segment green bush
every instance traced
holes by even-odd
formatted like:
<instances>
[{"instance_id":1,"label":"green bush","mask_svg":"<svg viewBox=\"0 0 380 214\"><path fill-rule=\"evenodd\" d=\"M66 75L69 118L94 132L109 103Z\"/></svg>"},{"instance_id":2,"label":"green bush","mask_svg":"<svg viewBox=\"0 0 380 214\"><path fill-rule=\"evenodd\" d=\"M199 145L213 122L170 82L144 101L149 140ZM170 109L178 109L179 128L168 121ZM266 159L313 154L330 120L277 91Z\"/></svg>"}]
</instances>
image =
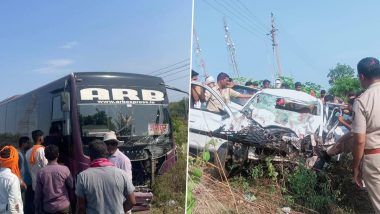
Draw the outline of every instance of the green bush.
<instances>
[{"instance_id":1,"label":"green bush","mask_svg":"<svg viewBox=\"0 0 380 214\"><path fill-rule=\"evenodd\" d=\"M182 118L173 118L172 123L173 125L174 137L177 147L177 161L175 165L166 173L161 176L157 177L155 182L153 186L153 191L154 197L153 204L155 207L159 207L163 209L162 212L167 213L174 213L178 212L178 207L180 207L184 210L185 203L186 187L186 180L187 158L187 122ZM167 206L167 203L172 200L176 202L176 206Z\"/></svg>"},{"instance_id":2,"label":"green bush","mask_svg":"<svg viewBox=\"0 0 380 214\"><path fill-rule=\"evenodd\" d=\"M327 176L321 174L317 175L314 171L307 169L304 167L300 166L293 173L289 175L288 182L288 189L291 193L291 197L287 197L291 202L293 198L295 202L304 206L308 208L318 210L322 210L327 209L333 202L334 204L335 195Z\"/></svg>"},{"instance_id":3,"label":"green bush","mask_svg":"<svg viewBox=\"0 0 380 214\"><path fill-rule=\"evenodd\" d=\"M263 177L264 173L264 171L261 165L257 165L251 169L250 172L250 177L255 181L260 178Z\"/></svg>"}]
</instances>

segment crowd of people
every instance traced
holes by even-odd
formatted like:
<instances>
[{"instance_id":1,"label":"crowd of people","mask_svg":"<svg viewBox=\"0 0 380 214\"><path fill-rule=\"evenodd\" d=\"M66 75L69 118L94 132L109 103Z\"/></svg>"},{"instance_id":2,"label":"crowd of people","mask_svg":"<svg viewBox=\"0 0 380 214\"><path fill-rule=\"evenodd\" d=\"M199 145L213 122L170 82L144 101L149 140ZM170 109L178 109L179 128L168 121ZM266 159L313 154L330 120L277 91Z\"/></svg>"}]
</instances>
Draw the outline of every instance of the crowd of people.
<instances>
[{"instance_id":1,"label":"crowd of people","mask_svg":"<svg viewBox=\"0 0 380 214\"><path fill-rule=\"evenodd\" d=\"M380 214L380 109L380 64L378 59L372 57L368 57L359 61L357 68L359 82L363 90L358 93L349 92L346 98L338 98L332 95L328 95L325 90L321 90L318 97L324 105L326 115L332 112L328 107L340 108L340 112L334 116L338 118L339 123L339 127L334 130L335 144L319 154L320 160L319 165L322 166L325 162L329 162L332 157L343 152L351 152L353 155L352 169L353 173L353 179L359 187L366 187L375 212ZM222 97L224 101L227 105L231 97L246 97L230 88L234 85L229 75L220 72L215 83L212 77L208 77L203 84L209 86ZM199 86L195 84L191 88L191 104L193 108L201 108L200 103L207 103L207 109L215 111L213 103L210 96L203 92ZM263 80L261 88L257 82L246 82L245 86L256 89L264 89L271 88L270 80ZM273 88L289 88L289 86L282 83L280 79L277 79ZM302 83L296 82L293 88L297 91L302 91ZM198 81L198 73L192 70L192 81ZM310 95L317 97L315 91L310 91Z\"/></svg>"},{"instance_id":2,"label":"crowd of people","mask_svg":"<svg viewBox=\"0 0 380 214\"><path fill-rule=\"evenodd\" d=\"M248 99L255 93L247 93L249 94L240 93L232 88L236 85L233 80L228 74L222 72L218 74L216 82L212 76L207 76L205 80L202 84L206 85L218 93L223 99L224 103L229 104L232 98ZM212 95L200 87L196 86L191 86L191 103L192 107L197 108L202 108L202 103L206 103L205 104L204 108L210 111L215 112L220 111L221 106ZM261 85L256 81L248 81L243 85L258 91L259 90L272 88L279 89L290 89L290 86L280 80L282 79L276 79L274 85L272 86L270 80L264 79ZM192 82L199 82L199 73L193 70L192 69L191 78ZM295 82L294 85L294 90L298 91L302 91L303 87L302 82ZM320 99L324 102L324 97L326 94L326 90L321 90L320 95ZM310 95L316 97L316 93L314 90L310 90ZM334 98L334 102L338 102L338 98Z\"/></svg>"},{"instance_id":3,"label":"crowd of people","mask_svg":"<svg viewBox=\"0 0 380 214\"><path fill-rule=\"evenodd\" d=\"M44 134L41 130L34 130L32 134L33 146L28 136L24 136L19 138L18 148L10 144L5 144L0 147L0 213L16 213L57 214L80 213L106 213L110 214L121 213L130 213L133 207L136 203L134 192L135 188L132 183L132 168L130 159L118 150L118 145L120 142L112 131L105 134L103 140L96 139L89 144L89 153L90 161L89 168L83 171L76 176L76 181L75 186L73 176L68 167L62 164L59 160L60 152L56 142L50 142L46 145ZM74 195L77 197L75 202ZM75 204L76 210L73 210ZM60 138L52 138L58 140Z\"/></svg>"},{"instance_id":4,"label":"crowd of people","mask_svg":"<svg viewBox=\"0 0 380 214\"><path fill-rule=\"evenodd\" d=\"M103 140L97 139L89 143L89 153L90 161L89 168L76 175L75 182L68 167L60 163L60 150L56 143L52 142L46 143L44 133L40 130L36 130L31 133L33 143L27 136L20 137L18 141L18 148L11 144L1 145L0 150L0 213L73 213L75 208L75 213L128 213L136 203L132 181L131 161L118 149L119 142L114 132L105 133ZM353 156L352 170L355 183L360 187L365 187L376 213L380 213L380 109L380 61L375 58L369 57L361 60L357 66L358 78L364 91L360 94L348 93L346 98L347 104L337 116L341 127L335 130L336 142L333 146L319 154L322 163L330 161L331 157L342 152L352 152ZM212 77L208 77L204 83L212 88L227 104L232 97L249 98L253 95L240 93L232 89L233 82L227 73L220 73L215 81ZM193 108L200 108L203 102L208 104L205 108L211 111L220 111L220 105L214 97L196 87L191 87L191 99ZM322 90L319 97L324 104L326 112L330 111L329 104L341 107L344 103ZM262 89L271 88L269 80L262 81ZM276 80L273 88L287 88L281 82ZM258 83L246 82L246 86L258 89ZM302 84L298 82L293 87L298 91L302 91ZM192 77L193 82L198 80L198 74L193 70ZM77 202L74 203L74 194Z\"/></svg>"}]
</instances>

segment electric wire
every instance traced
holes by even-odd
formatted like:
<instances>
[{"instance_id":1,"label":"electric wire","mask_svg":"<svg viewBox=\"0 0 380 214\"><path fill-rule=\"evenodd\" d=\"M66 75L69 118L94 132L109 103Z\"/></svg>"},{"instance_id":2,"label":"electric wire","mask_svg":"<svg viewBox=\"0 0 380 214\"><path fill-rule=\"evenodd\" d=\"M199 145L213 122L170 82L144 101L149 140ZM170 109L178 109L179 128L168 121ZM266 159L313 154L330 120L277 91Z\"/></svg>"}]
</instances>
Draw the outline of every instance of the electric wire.
<instances>
[{"instance_id":1,"label":"electric wire","mask_svg":"<svg viewBox=\"0 0 380 214\"><path fill-rule=\"evenodd\" d=\"M157 72L170 68L177 65L185 62L189 62L191 60L187 59L183 59L185 60L182 60L178 62L164 67L159 69L157 69L153 71L146 73L152 75Z\"/></svg>"},{"instance_id":2,"label":"electric wire","mask_svg":"<svg viewBox=\"0 0 380 214\"><path fill-rule=\"evenodd\" d=\"M182 76L172 79L165 81L165 83L170 82L177 80L182 79L187 77L189 80L190 82L190 75L188 74L183 76Z\"/></svg>"},{"instance_id":3,"label":"electric wire","mask_svg":"<svg viewBox=\"0 0 380 214\"><path fill-rule=\"evenodd\" d=\"M190 67L189 66L184 69L180 70L179 70L174 74L168 74L160 77L162 77L162 78L174 75L180 73L184 73L182 72L186 71L190 72ZM188 75L190 76L189 72Z\"/></svg>"},{"instance_id":4,"label":"electric wire","mask_svg":"<svg viewBox=\"0 0 380 214\"><path fill-rule=\"evenodd\" d=\"M261 34L266 35L269 30L270 29L264 28L260 25L255 22L251 17L252 16L247 15L243 10L238 7L236 7L236 4L232 4L231 1L226 0L226 1L223 2L225 3L227 7L231 8L231 10L236 12L237 15L241 17L243 20L254 28L258 30ZM221 1L217 1L220 3L221 3Z\"/></svg>"},{"instance_id":5,"label":"electric wire","mask_svg":"<svg viewBox=\"0 0 380 214\"><path fill-rule=\"evenodd\" d=\"M225 16L229 18L235 23L240 26L240 27L256 37L264 40L265 42L265 37L262 35L254 31L253 31L242 24L233 17L232 17L226 13L222 11L218 8L213 5L209 2L205 0L203 0L207 5L219 13L220 13Z\"/></svg>"}]
</instances>

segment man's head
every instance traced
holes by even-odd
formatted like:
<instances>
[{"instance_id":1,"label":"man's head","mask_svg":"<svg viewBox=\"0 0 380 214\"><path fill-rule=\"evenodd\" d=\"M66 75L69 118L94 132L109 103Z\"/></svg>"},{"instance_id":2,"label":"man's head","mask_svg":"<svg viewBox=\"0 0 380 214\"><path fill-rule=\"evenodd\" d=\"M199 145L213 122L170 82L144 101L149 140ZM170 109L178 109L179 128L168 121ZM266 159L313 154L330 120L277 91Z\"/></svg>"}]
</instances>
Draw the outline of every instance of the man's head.
<instances>
[{"instance_id":1,"label":"man's head","mask_svg":"<svg viewBox=\"0 0 380 214\"><path fill-rule=\"evenodd\" d=\"M6 159L10 157L10 152L11 152L9 148L3 148L9 145L2 145L0 148L0 157ZM0 164L1 166L1 161Z\"/></svg>"},{"instance_id":2,"label":"man's head","mask_svg":"<svg viewBox=\"0 0 380 214\"><path fill-rule=\"evenodd\" d=\"M356 99L357 98L351 98L353 99L349 99L348 104L348 110L351 111L352 111L352 108Z\"/></svg>"},{"instance_id":3,"label":"man's head","mask_svg":"<svg viewBox=\"0 0 380 214\"><path fill-rule=\"evenodd\" d=\"M19 144L19 148L25 151L29 149L30 145L30 140L28 136L24 136L20 137L18 142Z\"/></svg>"},{"instance_id":4,"label":"man's head","mask_svg":"<svg viewBox=\"0 0 380 214\"><path fill-rule=\"evenodd\" d=\"M289 89L289 85L287 83L283 83L281 87L283 89Z\"/></svg>"},{"instance_id":5,"label":"man's head","mask_svg":"<svg viewBox=\"0 0 380 214\"><path fill-rule=\"evenodd\" d=\"M233 88L232 87L236 84L234 83L232 78L228 78L227 85L227 87Z\"/></svg>"},{"instance_id":6,"label":"man's head","mask_svg":"<svg viewBox=\"0 0 380 214\"><path fill-rule=\"evenodd\" d=\"M334 101L334 96L332 95L328 95L324 96L324 102L327 103L333 103Z\"/></svg>"},{"instance_id":7,"label":"man's head","mask_svg":"<svg viewBox=\"0 0 380 214\"><path fill-rule=\"evenodd\" d=\"M380 67L379 60L373 57L368 57L361 60L360 60L357 66L358 73L358 77L362 87L367 89L370 85L376 81L380 80Z\"/></svg>"},{"instance_id":8,"label":"man's head","mask_svg":"<svg viewBox=\"0 0 380 214\"><path fill-rule=\"evenodd\" d=\"M194 70L192 70L191 76L191 80L194 81L198 81L198 79L199 73Z\"/></svg>"},{"instance_id":9,"label":"man's head","mask_svg":"<svg viewBox=\"0 0 380 214\"><path fill-rule=\"evenodd\" d=\"M46 146L44 150L45 155L46 159L50 162L50 161L54 161L58 159L59 155L59 150L58 146L54 145L55 144L51 144L47 146Z\"/></svg>"},{"instance_id":10,"label":"man's head","mask_svg":"<svg viewBox=\"0 0 380 214\"><path fill-rule=\"evenodd\" d=\"M356 93L354 92L348 92L346 96L347 96L348 100L355 98L356 98Z\"/></svg>"},{"instance_id":11,"label":"man's head","mask_svg":"<svg viewBox=\"0 0 380 214\"><path fill-rule=\"evenodd\" d=\"M107 147L105 143L102 140L96 139L89 144L89 152L90 160L93 160L101 158L105 158L108 156Z\"/></svg>"},{"instance_id":12,"label":"man's head","mask_svg":"<svg viewBox=\"0 0 380 214\"><path fill-rule=\"evenodd\" d=\"M230 79L229 75L225 73L222 72L218 74L217 78L217 82L220 88L226 88L228 86Z\"/></svg>"},{"instance_id":13,"label":"man's head","mask_svg":"<svg viewBox=\"0 0 380 214\"><path fill-rule=\"evenodd\" d=\"M43 144L44 140L44 136L43 138L44 133L40 130L35 130L33 131L32 132L32 138L34 142L34 144Z\"/></svg>"},{"instance_id":14,"label":"man's head","mask_svg":"<svg viewBox=\"0 0 380 214\"><path fill-rule=\"evenodd\" d=\"M245 84L245 86L252 88L257 88L258 87L258 83L257 82L247 81Z\"/></svg>"},{"instance_id":15,"label":"man's head","mask_svg":"<svg viewBox=\"0 0 380 214\"><path fill-rule=\"evenodd\" d=\"M206 78L205 83L207 85L212 88L213 87L215 86L215 79L211 76L210 76Z\"/></svg>"},{"instance_id":16,"label":"man's head","mask_svg":"<svg viewBox=\"0 0 380 214\"><path fill-rule=\"evenodd\" d=\"M321 90L320 93L320 98L324 98L326 94L326 91L325 90Z\"/></svg>"},{"instance_id":17,"label":"man's head","mask_svg":"<svg viewBox=\"0 0 380 214\"><path fill-rule=\"evenodd\" d=\"M266 79L266 80L263 81L263 88L270 88L270 81Z\"/></svg>"},{"instance_id":18,"label":"man's head","mask_svg":"<svg viewBox=\"0 0 380 214\"><path fill-rule=\"evenodd\" d=\"M105 134L103 140L107 147L107 150L109 154L113 154L118 149L118 145L120 142L117 138L115 132L112 131Z\"/></svg>"},{"instance_id":19,"label":"man's head","mask_svg":"<svg viewBox=\"0 0 380 214\"><path fill-rule=\"evenodd\" d=\"M275 82L275 88L279 89L280 87L281 89L282 83L280 79L276 79Z\"/></svg>"},{"instance_id":20,"label":"man's head","mask_svg":"<svg viewBox=\"0 0 380 214\"><path fill-rule=\"evenodd\" d=\"M302 84L300 82L296 82L295 85L295 90L297 91L301 91L302 87Z\"/></svg>"},{"instance_id":21,"label":"man's head","mask_svg":"<svg viewBox=\"0 0 380 214\"><path fill-rule=\"evenodd\" d=\"M315 91L314 90L310 90L310 95L316 97Z\"/></svg>"}]
</instances>

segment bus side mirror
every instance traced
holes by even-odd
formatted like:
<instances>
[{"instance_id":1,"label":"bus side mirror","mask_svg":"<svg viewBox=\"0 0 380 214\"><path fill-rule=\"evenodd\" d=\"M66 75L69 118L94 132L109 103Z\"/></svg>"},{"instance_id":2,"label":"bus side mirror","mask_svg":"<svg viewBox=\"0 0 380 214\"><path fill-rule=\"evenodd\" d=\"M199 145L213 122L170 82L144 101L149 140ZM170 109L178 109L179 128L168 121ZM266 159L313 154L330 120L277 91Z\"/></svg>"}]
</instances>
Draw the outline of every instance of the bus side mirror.
<instances>
[{"instance_id":1,"label":"bus side mirror","mask_svg":"<svg viewBox=\"0 0 380 214\"><path fill-rule=\"evenodd\" d=\"M70 94L67 92L62 92L61 95L61 106L62 112L69 112L70 110Z\"/></svg>"}]
</instances>

